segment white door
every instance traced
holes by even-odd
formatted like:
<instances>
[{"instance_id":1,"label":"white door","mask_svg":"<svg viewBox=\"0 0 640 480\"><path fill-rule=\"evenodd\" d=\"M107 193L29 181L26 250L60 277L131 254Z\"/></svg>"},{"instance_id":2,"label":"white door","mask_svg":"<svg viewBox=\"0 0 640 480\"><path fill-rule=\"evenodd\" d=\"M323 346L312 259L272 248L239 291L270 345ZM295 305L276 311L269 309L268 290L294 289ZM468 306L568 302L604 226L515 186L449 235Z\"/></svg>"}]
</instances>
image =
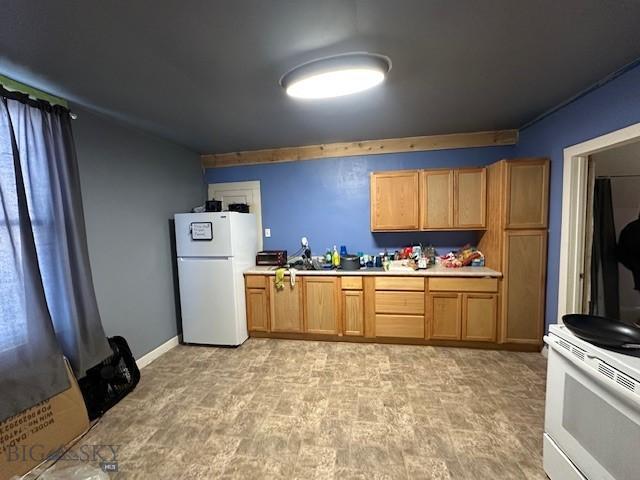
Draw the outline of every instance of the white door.
<instances>
[{"instance_id":1,"label":"white door","mask_svg":"<svg viewBox=\"0 0 640 480\"><path fill-rule=\"evenodd\" d=\"M245 182L233 182L209 184L208 191L208 200L214 199L222 201L222 209L226 210L229 204L236 203L244 203L248 204L250 208L250 212L255 214L257 223L259 250L263 250L263 238L261 208L261 204L260 181L247 181Z\"/></svg>"},{"instance_id":2,"label":"white door","mask_svg":"<svg viewBox=\"0 0 640 480\"><path fill-rule=\"evenodd\" d=\"M219 345L238 345L244 340L238 338L236 326L236 306L234 294L233 267L231 259L225 258L178 258L179 284L183 333L183 340L188 343Z\"/></svg>"}]
</instances>

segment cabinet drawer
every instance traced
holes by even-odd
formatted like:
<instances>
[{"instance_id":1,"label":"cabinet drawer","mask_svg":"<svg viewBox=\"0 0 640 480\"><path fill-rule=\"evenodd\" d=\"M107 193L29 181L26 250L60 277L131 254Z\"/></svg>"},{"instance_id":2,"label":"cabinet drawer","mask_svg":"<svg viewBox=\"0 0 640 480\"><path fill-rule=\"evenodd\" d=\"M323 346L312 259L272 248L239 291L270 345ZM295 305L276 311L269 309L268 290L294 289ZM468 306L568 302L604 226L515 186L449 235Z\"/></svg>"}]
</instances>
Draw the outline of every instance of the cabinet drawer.
<instances>
[{"instance_id":1,"label":"cabinet drawer","mask_svg":"<svg viewBox=\"0 0 640 480\"><path fill-rule=\"evenodd\" d=\"M429 291L444 291L477 292L489 292L493 293L498 291L498 278L457 278L435 277L429 279Z\"/></svg>"},{"instance_id":2,"label":"cabinet drawer","mask_svg":"<svg viewBox=\"0 0 640 480\"><path fill-rule=\"evenodd\" d=\"M348 276L341 276L341 285L343 290L362 290L363 286L362 283L362 277Z\"/></svg>"},{"instance_id":3,"label":"cabinet drawer","mask_svg":"<svg viewBox=\"0 0 640 480\"><path fill-rule=\"evenodd\" d=\"M377 291L375 295L375 309L376 313L405 314L424 314L424 304L425 300L423 292L399 292Z\"/></svg>"},{"instance_id":4,"label":"cabinet drawer","mask_svg":"<svg viewBox=\"0 0 640 480\"><path fill-rule=\"evenodd\" d=\"M414 338L424 338L425 326L424 316L408 315L376 315L375 320L375 333L377 337L391 337Z\"/></svg>"},{"instance_id":5,"label":"cabinet drawer","mask_svg":"<svg viewBox=\"0 0 640 480\"><path fill-rule=\"evenodd\" d=\"M376 277L375 282L375 290L393 290L416 291L424 291L424 277L417 278L403 277Z\"/></svg>"},{"instance_id":6,"label":"cabinet drawer","mask_svg":"<svg viewBox=\"0 0 640 480\"><path fill-rule=\"evenodd\" d=\"M264 289L266 286L266 276L262 275L246 275L245 278L246 288L257 288Z\"/></svg>"}]
</instances>

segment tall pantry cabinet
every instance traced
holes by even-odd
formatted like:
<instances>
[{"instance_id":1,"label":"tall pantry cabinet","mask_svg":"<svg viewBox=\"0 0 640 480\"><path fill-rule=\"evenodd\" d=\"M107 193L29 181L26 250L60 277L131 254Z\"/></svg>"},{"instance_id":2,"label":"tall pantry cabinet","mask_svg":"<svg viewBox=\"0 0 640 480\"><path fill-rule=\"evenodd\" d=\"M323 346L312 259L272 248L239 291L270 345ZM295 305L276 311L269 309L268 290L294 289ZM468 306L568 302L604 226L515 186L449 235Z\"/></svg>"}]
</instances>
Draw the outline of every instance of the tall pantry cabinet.
<instances>
[{"instance_id":1,"label":"tall pantry cabinet","mask_svg":"<svg viewBox=\"0 0 640 480\"><path fill-rule=\"evenodd\" d=\"M529 158L514 160L502 160L487 167L487 190L493 193L487 196L487 228L478 245L485 255L487 266L503 273L498 342L503 343L528 344L540 344L543 335L546 277L548 209L549 160L544 158Z\"/></svg>"}]
</instances>

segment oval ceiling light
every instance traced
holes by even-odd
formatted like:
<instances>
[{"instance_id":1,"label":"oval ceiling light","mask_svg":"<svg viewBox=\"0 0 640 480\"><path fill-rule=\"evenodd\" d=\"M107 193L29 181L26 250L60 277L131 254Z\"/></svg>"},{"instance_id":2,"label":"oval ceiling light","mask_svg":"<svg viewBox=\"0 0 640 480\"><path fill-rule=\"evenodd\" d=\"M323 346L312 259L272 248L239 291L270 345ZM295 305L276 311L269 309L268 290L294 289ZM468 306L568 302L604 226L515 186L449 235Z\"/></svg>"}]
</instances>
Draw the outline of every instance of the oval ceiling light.
<instances>
[{"instance_id":1,"label":"oval ceiling light","mask_svg":"<svg viewBox=\"0 0 640 480\"><path fill-rule=\"evenodd\" d=\"M391 61L387 56L362 52L356 52L327 57L311 61L298 66L283 75L279 82L289 96L307 99L318 99L342 96L359 92L373 87L383 82L386 75L391 69Z\"/></svg>"}]
</instances>

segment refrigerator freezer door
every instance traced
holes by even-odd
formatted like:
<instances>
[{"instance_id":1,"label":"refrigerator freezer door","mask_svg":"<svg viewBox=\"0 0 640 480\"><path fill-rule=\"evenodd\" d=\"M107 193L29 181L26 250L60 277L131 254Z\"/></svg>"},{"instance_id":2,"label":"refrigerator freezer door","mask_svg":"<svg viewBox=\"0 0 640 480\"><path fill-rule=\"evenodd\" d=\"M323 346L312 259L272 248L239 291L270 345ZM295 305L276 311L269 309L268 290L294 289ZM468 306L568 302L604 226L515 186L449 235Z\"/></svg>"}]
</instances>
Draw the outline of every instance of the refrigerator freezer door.
<instances>
[{"instance_id":1,"label":"refrigerator freezer door","mask_svg":"<svg viewBox=\"0 0 640 480\"><path fill-rule=\"evenodd\" d=\"M179 284L181 304L183 333L183 340L188 343L196 343L216 345L239 345L243 340L238 337L237 326L237 309L233 276L233 266L231 258L178 258Z\"/></svg>"},{"instance_id":2,"label":"refrigerator freezer door","mask_svg":"<svg viewBox=\"0 0 640 480\"><path fill-rule=\"evenodd\" d=\"M231 227L231 219L228 212L175 214L176 249L178 257L227 257L232 256ZM211 231L210 240L208 235ZM209 223L211 228L209 231Z\"/></svg>"}]
</instances>

